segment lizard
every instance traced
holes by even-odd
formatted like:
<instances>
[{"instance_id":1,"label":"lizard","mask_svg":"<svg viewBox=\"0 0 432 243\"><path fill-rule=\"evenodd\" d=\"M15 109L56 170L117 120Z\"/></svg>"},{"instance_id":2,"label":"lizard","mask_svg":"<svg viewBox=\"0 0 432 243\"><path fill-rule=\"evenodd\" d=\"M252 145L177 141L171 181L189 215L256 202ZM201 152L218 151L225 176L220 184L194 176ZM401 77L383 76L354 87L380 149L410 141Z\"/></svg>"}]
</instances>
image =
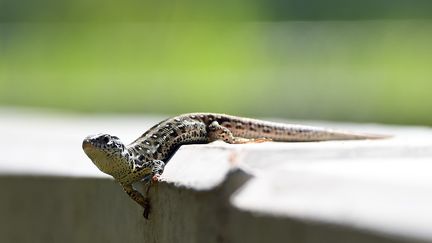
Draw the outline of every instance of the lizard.
<instances>
[{"instance_id":1,"label":"lizard","mask_svg":"<svg viewBox=\"0 0 432 243\"><path fill-rule=\"evenodd\" d=\"M149 185L158 181L164 170L165 165L180 147L187 144L204 144L219 140L232 144L256 143L269 141L282 142L305 142L341 140L379 139L387 136L347 132L317 127L273 122L249 118L213 113L188 113L164 120L153 126L129 145L124 145L118 137L107 134L100 134L88 136L83 140L82 147L86 154L101 171L112 176L123 188L126 194L145 209L143 215L148 220L150 209L150 201L147 195L143 195L131 185L135 182L142 181Z\"/></svg>"}]
</instances>

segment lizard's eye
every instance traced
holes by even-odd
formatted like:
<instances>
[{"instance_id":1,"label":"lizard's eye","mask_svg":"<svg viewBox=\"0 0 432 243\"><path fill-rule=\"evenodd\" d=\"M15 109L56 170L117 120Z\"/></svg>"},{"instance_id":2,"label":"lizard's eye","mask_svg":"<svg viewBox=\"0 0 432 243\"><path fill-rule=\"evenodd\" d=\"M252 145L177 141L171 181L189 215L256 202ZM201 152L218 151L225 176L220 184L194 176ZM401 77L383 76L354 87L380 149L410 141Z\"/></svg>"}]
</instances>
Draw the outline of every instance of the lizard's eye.
<instances>
[{"instance_id":1,"label":"lizard's eye","mask_svg":"<svg viewBox=\"0 0 432 243\"><path fill-rule=\"evenodd\" d=\"M104 136L103 138L103 142L106 144L109 143L110 139L108 136Z\"/></svg>"}]
</instances>

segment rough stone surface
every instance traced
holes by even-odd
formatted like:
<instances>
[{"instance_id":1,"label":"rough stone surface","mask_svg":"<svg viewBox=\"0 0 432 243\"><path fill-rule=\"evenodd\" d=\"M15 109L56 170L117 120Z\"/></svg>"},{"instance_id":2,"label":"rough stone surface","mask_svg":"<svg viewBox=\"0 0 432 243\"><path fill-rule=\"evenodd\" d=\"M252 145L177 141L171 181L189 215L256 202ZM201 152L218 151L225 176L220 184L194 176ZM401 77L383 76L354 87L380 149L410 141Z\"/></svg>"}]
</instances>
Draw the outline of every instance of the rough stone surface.
<instances>
[{"instance_id":1,"label":"rough stone surface","mask_svg":"<svg viewBox=\"0 0 432 243\"><path fill-rule=\"evenodd\" d=\"M110 177L100 173L81 150L81 141L87 135L102 132L113 133L129 143L162 117L83 116L0 108L0 149L0 190L2 194L0 205L0 242L432 242L432 175L432 128L326 123L305 123L347 130L395 135L392 139L377 141L348 141L309 143L269 143L238 145L230 145L219 142L208 145L191 145L182 147L167 166L160 183L151 189L153 207L150 220L143 220L141 208L132 201Z\"/></svg>"}]
</instances>

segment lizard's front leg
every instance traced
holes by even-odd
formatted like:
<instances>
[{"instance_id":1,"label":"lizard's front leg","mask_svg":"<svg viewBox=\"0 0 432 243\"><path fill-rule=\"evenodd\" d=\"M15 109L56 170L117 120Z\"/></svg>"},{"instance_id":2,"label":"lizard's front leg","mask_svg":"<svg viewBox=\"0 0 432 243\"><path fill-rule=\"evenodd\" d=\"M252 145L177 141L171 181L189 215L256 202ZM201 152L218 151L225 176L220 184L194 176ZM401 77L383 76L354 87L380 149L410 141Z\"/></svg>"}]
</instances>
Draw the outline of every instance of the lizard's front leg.
<instances>
[{"instance_id":1,"label":"lizard's front leg","mask_svg":"<svg viewBox=\"0 0 432 243\"><path fill-rule=\"evenodd\" d=\"M147 184L147 188L144 196L138 191L133 188L132 184L121 184L126 193L136 202L141 205L144 209L143 216L147 219L150 212L151 206L149 197L148 197L150 186L154 183L158 182L160 176L163 172L165 165L164 161L158 160L155 160L144 163L143 165L136 165L133 173L136 174L137 178L131 181L139 181L143 182Z\"/></svg>"},{"instance_id":2,"label":"lizard's front leg","mask_svg":"<svg viewBox=\"0 0 432 243\"><path fill-rule=\"evenodd\" d=\"M144 210L143 216L147 219L150 211L150 200L146 197L145 197L139 192L133 188L132 184L124 185L126 184L121 184L124 190L128 195L131 198L145 209Z\"/></svg>"},{"instance_id":3,"label":"lizard's front leg","mask_svg":"<svg viewBox=\"0 0 432 243\"><path fill-rule=\"evenodd\" d=\"M260 138L251 138L235 137L231 131L227 128L223 126L222 126L216 121L214 121L208 126L209 134L210 141L221 140L227 143L234 144L255 143L257 143L271 141L271 139L265 138L264 137Z\"/></svg>"},{"instance_id":4,"label":"lizard's front leg","mask_svg":"<svg viewBox=\"0 0 432 243\"><path fill-rule=\"evenodd\" d=\"M160 177L164 170L165 164L166 163L160 160L154 160L150 163L152 163L151 180L151 182L155 183L159 181L159 177Z\"/></svg>"}]
</instances>

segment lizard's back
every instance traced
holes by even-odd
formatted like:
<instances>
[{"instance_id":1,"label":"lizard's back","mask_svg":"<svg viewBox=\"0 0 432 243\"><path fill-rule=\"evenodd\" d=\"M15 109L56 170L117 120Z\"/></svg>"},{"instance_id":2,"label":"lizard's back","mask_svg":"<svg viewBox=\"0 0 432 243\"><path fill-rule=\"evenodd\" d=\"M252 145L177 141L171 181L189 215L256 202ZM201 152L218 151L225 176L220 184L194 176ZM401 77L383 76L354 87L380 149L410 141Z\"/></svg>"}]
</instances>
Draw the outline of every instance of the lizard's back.
<instances>
[{"instance_id":1,"label":"lizard's back","mask_svg":"<svg viewBox=\"0 0 432 243\"><path fill-rule=\"evenodd\" d=\"M233 136L248 139L269 139L274 141L287 142L309 142L313 141L346 140L371 139L383 138L383 136L379 136L337 131L333 130L309 126L280 123L240 117L222 114L210 113L190 113L167 119L157 124L151 128L140 137L129 145L128 147L135 150L140 153L148 159L155 159L166 160L170 158L181 145L195 143L208 143L218 139L211 136L209 127L215 123L231 132Z\"/></svg>"}]
</instances>

